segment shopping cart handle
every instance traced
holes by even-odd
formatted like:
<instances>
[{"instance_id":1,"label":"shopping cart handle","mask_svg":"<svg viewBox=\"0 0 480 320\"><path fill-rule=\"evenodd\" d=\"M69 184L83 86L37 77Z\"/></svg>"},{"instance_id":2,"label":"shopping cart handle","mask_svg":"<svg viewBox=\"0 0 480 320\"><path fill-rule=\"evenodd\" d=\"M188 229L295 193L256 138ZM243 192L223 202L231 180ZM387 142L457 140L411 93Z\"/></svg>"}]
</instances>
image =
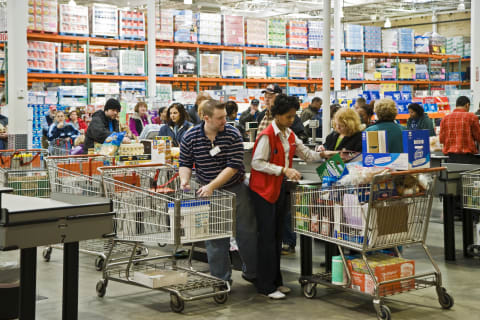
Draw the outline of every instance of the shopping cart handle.
<instances>
[{"instance_id":1,"label":"shopping cart handle","mask_svg":"<svg viewBox=\"0 0 480 320\"><path fill-rule=\"evenodd\" d=\"M164 164L158 163L154 164L141 164L133 165L115 166L108 166L100 167L96 170L99 170L101 173L103 170L114 169L121 169L130 168L149 167L158 167L160 166L165 167L169 167L173 168L172 166Z\"/></svg>"},{"instance_id":2,"label":"shopping cart handle","mask_svg":"<svg viewBox=\"0 0 480 320\"><path fill-rule=\"evenodd\" d=\"M440 172L446 170L446 168L444 167L437 167L435 168L415 169L410 170L398 171L387 173L387 175L395 176L399 175L412 174L431 173L436 172Z\"/></svg>"},{"instance_id":3,"label":"shopping cart handle","mask_svg":"<svg viewBox=\"0 0 480 320\"><path fill-rule=\"evenodd\" d=\"M65 158L63 159L79 158L102 157L108 157L100 154L79 154L81 155L77 155L59 156L48 156L48 159L60 159Z\"/></svg>"}]
</instances>

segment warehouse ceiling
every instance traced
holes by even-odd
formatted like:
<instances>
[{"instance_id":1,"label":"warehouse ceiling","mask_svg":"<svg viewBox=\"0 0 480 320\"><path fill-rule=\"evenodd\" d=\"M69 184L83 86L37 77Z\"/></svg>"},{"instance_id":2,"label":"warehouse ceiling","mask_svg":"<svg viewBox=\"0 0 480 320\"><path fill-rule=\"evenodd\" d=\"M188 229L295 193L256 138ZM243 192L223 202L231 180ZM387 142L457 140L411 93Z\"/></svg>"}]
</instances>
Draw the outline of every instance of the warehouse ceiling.
<instances>
[{"instance_id":1,"label":"warehouse ceiling","mask_svg":"<svg viewBox=\"0 0 480 320\"><path fill-rule=\"evenodd\" d=\"M321 18L323 5L323 0L215 0L191 0L192 4L185 4L186 0L157 0L156 2L161 8L188 9L195 11L240 15L262 18L273 17L284 17L294 19L312 19ZM433 11L439 14L466 11L470 10L472 0L387 0L341 0L343 7L343 21L351 23L359 22L382 21L388 18L392 19L423 15L432 15ZM93 3L107 3L121 7L144 8L147 0L76 0L77 5L87 5ZM60 0L62 4L70 1ZM334 0L331 0L333 8Z\"/></svg>"}]
</instances>

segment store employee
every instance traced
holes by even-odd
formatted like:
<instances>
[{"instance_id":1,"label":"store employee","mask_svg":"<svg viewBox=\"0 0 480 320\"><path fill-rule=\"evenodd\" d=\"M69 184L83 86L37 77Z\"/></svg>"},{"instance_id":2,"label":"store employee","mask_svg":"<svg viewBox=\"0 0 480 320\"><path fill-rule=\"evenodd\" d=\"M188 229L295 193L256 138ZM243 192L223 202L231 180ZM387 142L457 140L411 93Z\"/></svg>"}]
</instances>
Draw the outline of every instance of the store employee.
<instances>
[{"instance_id":1,"label":"store employee","mask_svg":"<svg viewBox=\"0 0 480 320\"><path fill-rule=\"evenodd\" d=\"M195 166L196 174L196 180L203 186L197 190L197 194L202 197L211 196L216 189L222 188L227 191L235 193L236 197L236 240L239 248L239 252L244 264L242 277L248 281L253 281L256 276L257 250L256 220L249 196L248 187L243 183L245 176L245 171L243 163L243 157L244 151L242 138L238 130L226 123L226 112L225 105L215 100L207 100L202 105L202 109L204 122L194 127L185 134L180 146L180 166L179 170L182 189L190 189L190 180L193 166ZM229 238L205 241L210 269L212 275L227 281L231 281L231 266L229 254L230 244Z\"/></svg>"}]
</instances>

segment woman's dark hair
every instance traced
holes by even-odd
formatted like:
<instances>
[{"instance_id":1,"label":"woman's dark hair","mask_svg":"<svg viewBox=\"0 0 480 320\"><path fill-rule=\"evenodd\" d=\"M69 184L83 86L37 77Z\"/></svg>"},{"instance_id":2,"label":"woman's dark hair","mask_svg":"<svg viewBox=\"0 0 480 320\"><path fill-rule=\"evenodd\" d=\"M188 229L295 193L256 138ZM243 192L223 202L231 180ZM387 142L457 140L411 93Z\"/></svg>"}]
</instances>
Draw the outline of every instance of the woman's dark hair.
<instances>
[{"instance_id":1,"label":"woman's dark hair","mask_svg":"<svg viewBox=\"0 0 480 320\"><path fill-rule=\"evenodd\" d=\"M424 110L422 106L421 106L417 103L412 103L408 105L408 109L414 111L420 117L422 117L424 114Z\"/></svg>"},{"instance_id":2,"label":"woman's dark hair","mask_svg":"<svg viewBox=\"0 0 480 320\"><path fill-rule=\"evenodd\" d=\"M365 105L361 105L360 108L365 111L366 114L369 120L372 117L374 113L373 111L373 107L372 109L369 104L363 104Z\"/></svg>"},{"instance_id":3,"label":"woman's dark hair","mask_svg":"<svg viewBox=\"0 0 480 320\"><path fill-rule=\"evenodd\" d=\"M332 121L334 117L336 112L341 108L340 104L335 103L335 104L330 105L330 118Z\"/></svg>"},{"instance_id":4,"label":"woman's dark hair","mask_svg":"<svg viewBox=\"0 0 480 320\"><path fill-rule=\"evenodd\" d=\"M183 104L179 103L174 103L168 107L167 116L167 123L170 125L175 125L175 123L171 120L170 115L170 111L172 108L176 108L178 110L180 117L178 123L178 125L183 125L185 121L187 118L187 113L185 109Z\"/></svg>"},{"instance_id":5,"label":"woman's dark hair","mask_svg":"<svg viewBox=\"0 0 480 320\"><path fill-rule=\"evenodd\" d=\"M161 107L160 109L159 107L158 114L160 117L161 113L163 113L163 111L168 107Z\"/></svg>"},{"instance_id":6,"label":"woman's dark hair","mask_svg":"<svg viewBox=\"0 0 480 320\"><path fill-rule=\"evenodd\" d=\"M271 113L274 118L277 115L282 115L288 112L292 109L299 110L300 106L299 102L297 98L293 96L289 96L285 94L280 94L275 98L273 106L271 108Z\"/></svg>"},{"instance_id":7,"label":"woman's dark hair","mask_svg":"<svg viewBox=\"0 0 480 320\"><path fill-rule=\"evenodd\" d=\"M238 112L238 106L236 102L229 100L231 101L227 101L225 105L226 106L226 110L227 116L228 116L234 113L236 115Z\"/></svg>"}]
</instances>

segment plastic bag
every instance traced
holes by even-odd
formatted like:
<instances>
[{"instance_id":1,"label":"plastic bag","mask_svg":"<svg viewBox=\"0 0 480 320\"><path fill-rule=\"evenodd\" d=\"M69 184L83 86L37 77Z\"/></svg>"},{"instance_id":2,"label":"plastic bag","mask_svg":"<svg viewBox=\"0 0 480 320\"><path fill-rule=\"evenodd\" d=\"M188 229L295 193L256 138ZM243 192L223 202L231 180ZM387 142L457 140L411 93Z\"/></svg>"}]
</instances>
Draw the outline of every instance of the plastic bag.
<instances>
[{"instance_id":1,"label":"plastic bag","mask_svg":"<svg viewBox=\"0 0 480 320\"><path fill-rule=\"evenodd\" d=\"M119 132L114 132L107 137L101 147L99 154L106 156L113 156L117 153L116 152L121 144L126 134L125 130L124 132L117 133Z\"/></svg>"}]
</instances>

